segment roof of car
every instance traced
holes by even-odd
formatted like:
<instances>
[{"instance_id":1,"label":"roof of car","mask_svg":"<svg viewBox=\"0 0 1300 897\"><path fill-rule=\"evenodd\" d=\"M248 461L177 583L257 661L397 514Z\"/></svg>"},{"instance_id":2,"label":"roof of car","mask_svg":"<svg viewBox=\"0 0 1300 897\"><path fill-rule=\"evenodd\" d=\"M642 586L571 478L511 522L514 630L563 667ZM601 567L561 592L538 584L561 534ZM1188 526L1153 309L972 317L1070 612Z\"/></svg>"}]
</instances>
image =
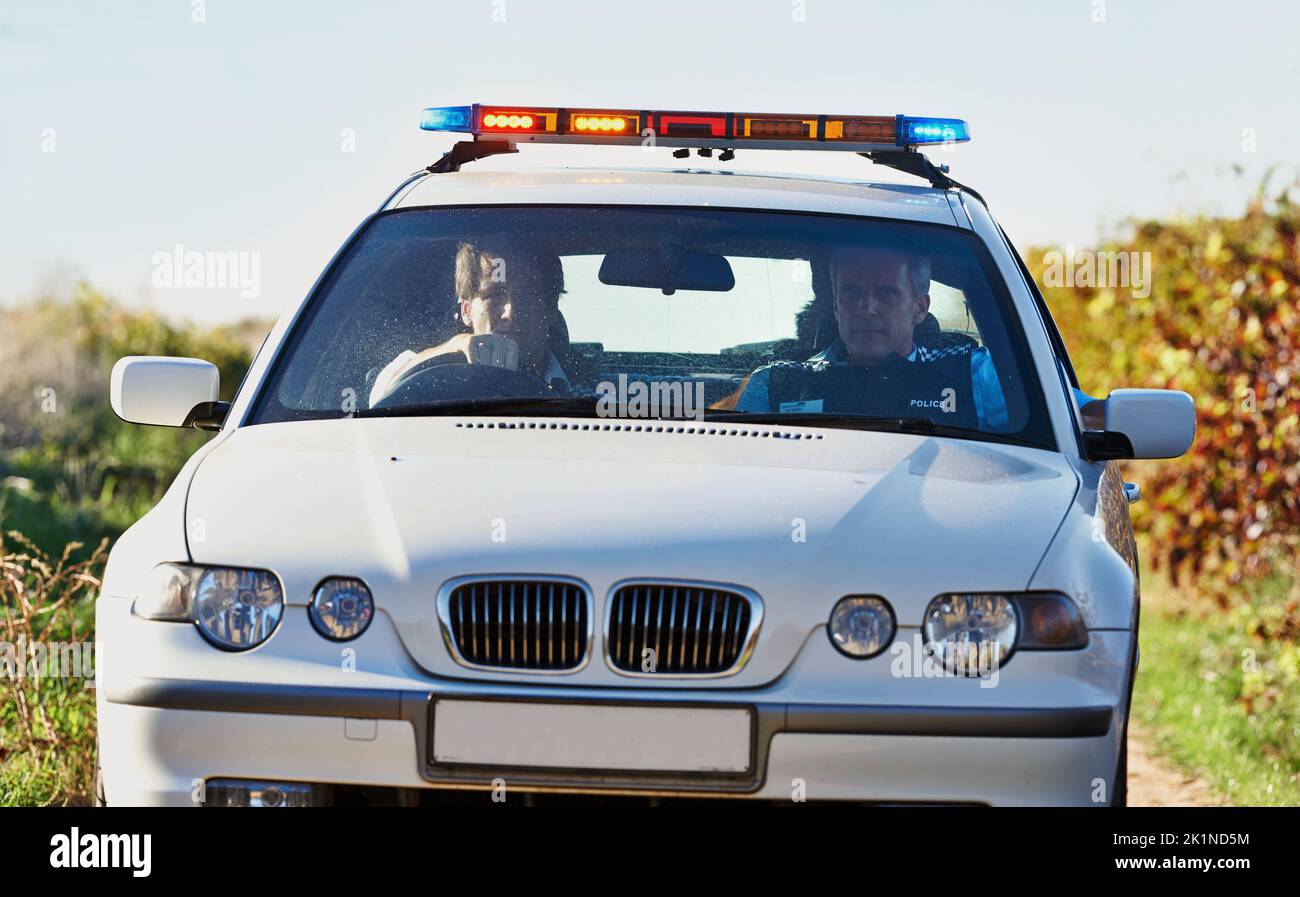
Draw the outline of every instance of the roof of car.
<instances>
[{"instance_id":1,"label":"roof of car","mask_svg":"<svg viewBox=\"0 0 1300 897\"><path fill-rule=\"evenodd\" d=\"M464 171L429 175L409 184L389 201L387 208L532 204L564 204L700 206L805 211L893 218L960 226L949 202L948 191L928 186L833 179L814 176L691 169L540 168L536 169Z\"/></svg>"}]
</instances>

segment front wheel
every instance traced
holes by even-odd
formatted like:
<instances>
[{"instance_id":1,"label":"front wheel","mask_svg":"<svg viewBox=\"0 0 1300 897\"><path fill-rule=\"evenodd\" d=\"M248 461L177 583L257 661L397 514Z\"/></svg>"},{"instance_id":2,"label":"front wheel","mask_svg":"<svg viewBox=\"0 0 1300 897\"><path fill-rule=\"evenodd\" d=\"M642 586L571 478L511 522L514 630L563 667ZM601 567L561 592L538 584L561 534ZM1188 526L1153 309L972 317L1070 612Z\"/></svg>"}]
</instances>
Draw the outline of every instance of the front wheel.
<instances>
[{"instance_id":1,"label":"front wheel","mask_svg":"<svg viewBox=\"0 0 1300 897\"><path fill-rule=\"evenodd\" d=\"M1118 808L1127 807L1127 757L1128 753L1127 726L1125 726L1124 735L1124 741L1121 748L1110 806Z\"/></svg>"},{"instance_id":2,"label":"front wheel","mask_svg":"<svg viewBox=\"0 0 1300 897\"><path fill-rule=\"evenodd\" d=\"M96 744L96 752L95 771L92 789L92 806L97 807L107 807L106 803L102 767L99 761L99 747L97 739Z\"/></svg>"},{"instance_id":3,"label":"front wheel","mask_svg":"<svg viewBox=\"0 0 1300 897\"><path fill-rule=\"evenodd\" d=\"M1109 807L1127 807L1127 764L1129 727L1133 706L1133 700L1140 657L1139 636L1139 628L1135 622L1133 648L1131 655L1129 669L1128 703L1121 733L1121 745L1118 764Z\"/></svg>"}]
</instances>

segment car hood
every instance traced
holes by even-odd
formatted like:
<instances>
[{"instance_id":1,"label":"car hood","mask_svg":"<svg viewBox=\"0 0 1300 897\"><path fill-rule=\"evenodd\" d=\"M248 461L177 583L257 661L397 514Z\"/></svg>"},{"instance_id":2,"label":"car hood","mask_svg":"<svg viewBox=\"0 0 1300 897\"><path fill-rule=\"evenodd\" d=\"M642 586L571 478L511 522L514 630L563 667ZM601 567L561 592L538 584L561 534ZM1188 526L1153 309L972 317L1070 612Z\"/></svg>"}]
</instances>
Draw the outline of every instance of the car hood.
<instances>
[{"instance_id":1,"label":"car hood","mask_svg":"<svg viewBox=\"0 0 1300 897\"><path fill-rule=\"evenodd\" d=\"M437 625L435 599L439 586L452 577L479 574L545 574L577 577L590 585L599 622L610 585L625 578L658 578L741 585L761 595L765 614L755 656L728 684L755 685L778 677L844 594L877 594L891 602L900 626L918 626L927 603L940 592L1024 589L1074 496L1078 479L1061 456L1046 450L914 435L806 427L507 418L376 418L284 423L244 427L225 434L196 470L187 498L187 530L194 562L268 568L281 577L289 604L305 605L322 577L357 576L366 581L415 662L444 676L515 678L466 670L451 660ZM572 679L637 684L595 662Z\"/></svg>"}]
</instances>

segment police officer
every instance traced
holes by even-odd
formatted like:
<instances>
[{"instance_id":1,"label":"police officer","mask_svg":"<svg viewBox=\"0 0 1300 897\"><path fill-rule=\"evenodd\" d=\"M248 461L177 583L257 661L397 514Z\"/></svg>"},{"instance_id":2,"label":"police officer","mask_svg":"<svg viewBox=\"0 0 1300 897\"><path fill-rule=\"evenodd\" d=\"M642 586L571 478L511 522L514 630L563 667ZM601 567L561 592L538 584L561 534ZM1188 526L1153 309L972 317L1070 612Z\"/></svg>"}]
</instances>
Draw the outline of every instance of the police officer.
<instances>
[{"instance_id":1,"label":"police officer","mask_svg":"<svg viewBox=\"0 0 1300 897\"><path fill-rule=\"evenodd\" d=\"M901 417L938 416L956 425L995 431L1007 428L1008 414L1004 395L989 351L972 343L959 343L938 349L915 344L913 334L929 313L930 261L925 255L903 249L851 247L836 251L830 261L833 303L839 339L806 362L780 363L761 368L751 375L735 406L738 412L858 412ZM1088 426L1098 426L1102 404L1076 390ZM835 376L843 366L868 369L870 375Z\"/></svg>"}]
</instances>

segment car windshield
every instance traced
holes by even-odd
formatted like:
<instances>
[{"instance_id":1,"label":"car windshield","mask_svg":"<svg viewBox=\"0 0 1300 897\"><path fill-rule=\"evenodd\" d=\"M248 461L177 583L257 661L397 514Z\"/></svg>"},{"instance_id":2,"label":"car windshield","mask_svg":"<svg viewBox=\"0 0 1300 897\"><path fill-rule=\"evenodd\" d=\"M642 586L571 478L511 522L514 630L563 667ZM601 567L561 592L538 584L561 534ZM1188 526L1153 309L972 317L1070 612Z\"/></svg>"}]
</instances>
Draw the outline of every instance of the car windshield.
<instances>
[{"instance_id":1,"label":"car windshield","mask_svg":"<svg viewBox=\"0 0 1300 897\"><path fill-rule=\"evenodd\" d=\"M956 228L900 221L784 212L661 207L526 207L401 209L376 216L335 262L292 331L255 405L252 423L350 416L525 413L535 415L749 421L901 429L1050 446L1046 416L1021 327L987 252L973 235Z\"/></svg>"}]
</instances>

